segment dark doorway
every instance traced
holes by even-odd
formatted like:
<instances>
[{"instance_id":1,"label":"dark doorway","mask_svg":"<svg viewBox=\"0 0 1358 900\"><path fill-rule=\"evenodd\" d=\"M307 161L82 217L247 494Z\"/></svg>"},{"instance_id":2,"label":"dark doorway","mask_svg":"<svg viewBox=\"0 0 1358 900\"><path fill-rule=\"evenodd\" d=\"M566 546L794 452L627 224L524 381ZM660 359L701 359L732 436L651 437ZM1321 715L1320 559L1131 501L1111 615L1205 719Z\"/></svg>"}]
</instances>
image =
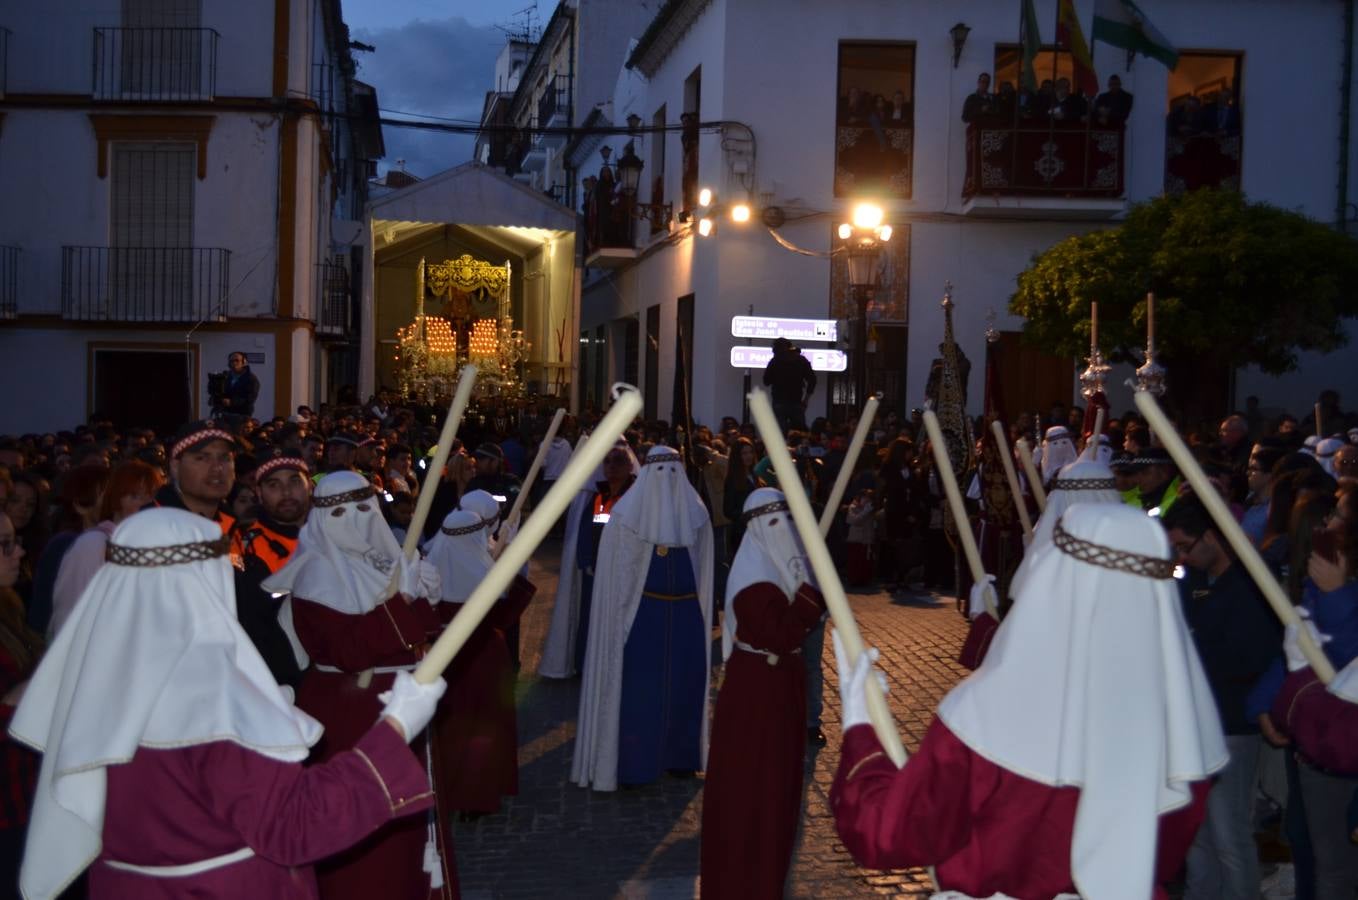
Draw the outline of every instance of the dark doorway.
<instances>
[{"instance_id":1,"label":"dark doorway","mask_svg":"<svg viewBox=\"0 0 1358 900\"><path fill-rule=\"evenodd\" d=\"M694 320L694 295L691 294L678 298L676 317L675 363L676 367L671 410L672 424L681 425L687 430L691 430L691 400L693 356L692 335Z\"/></svg>"},{"instance_id":2,"label":"dark doorway","mask_svg":"<svg viewBox=\"0 0 1358 900\"><path fill-rule=\"evenodd\" d=\"M660 305L649 306L646 315L645 380L644 393L644 418L648 421L653 421L658 418L659 344L660 320Z\"/></svg>"},{"instance_id":3,"label":"dark doorway","mask_svg":"<svg viewBox=\"0 0 1358 900\"><path fill-rule=\"evenodd\" d=\"M1047 354L1022 342L1020 332L1001 332L996 348L996 377L1003 386L1003 408L1001 412L1007 422L1013 422L1021 411L1046 411L1055 403L1070 405L1074 393L1075 375L1075 364L1073 360Z\"/></svg>"},{"instance_id":4,"label":"dark doorway","mask_svg":"<svg viewBox=\"0 0 1358 900\"><path fill-rule=\"evenodd\" d=\"M92 346L90 350L90 388L91 412L98 412L119 428L148 427L162 434L172 433L183 423L194 417L189 386L196 383L196 350L174 349L129 349Z\"/></svg>"}]
</instances>

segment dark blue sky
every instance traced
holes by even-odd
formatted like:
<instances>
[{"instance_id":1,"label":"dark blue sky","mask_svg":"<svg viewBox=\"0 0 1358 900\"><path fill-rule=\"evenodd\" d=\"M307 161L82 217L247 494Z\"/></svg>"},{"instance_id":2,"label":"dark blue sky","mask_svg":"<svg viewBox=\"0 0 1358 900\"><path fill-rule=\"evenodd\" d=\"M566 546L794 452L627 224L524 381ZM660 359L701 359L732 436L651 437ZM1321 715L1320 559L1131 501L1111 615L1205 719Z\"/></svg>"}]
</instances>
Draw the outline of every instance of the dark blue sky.
<instances>
[{"instance_id":1,"label":"dark blue sky","mask_svg":"<svg viewBox=\"0 0 1358 900\"><path fill-rule=\"evenodd\" d=\"M530 16L539 29L551 15L556 0L431 0L342 0L343 13L354 39L377 47L374 53L355 52L360 79L376 86L382 110L478 121L485 93L492 85L495 59L506 42L506 33L495 26L523 26L522 10L535 10ZM383 167L395 167L402 158L408 171L422 178L469 160L474 138L388 127L383 129L387 152Z\"/></svg>"}]
</instances>

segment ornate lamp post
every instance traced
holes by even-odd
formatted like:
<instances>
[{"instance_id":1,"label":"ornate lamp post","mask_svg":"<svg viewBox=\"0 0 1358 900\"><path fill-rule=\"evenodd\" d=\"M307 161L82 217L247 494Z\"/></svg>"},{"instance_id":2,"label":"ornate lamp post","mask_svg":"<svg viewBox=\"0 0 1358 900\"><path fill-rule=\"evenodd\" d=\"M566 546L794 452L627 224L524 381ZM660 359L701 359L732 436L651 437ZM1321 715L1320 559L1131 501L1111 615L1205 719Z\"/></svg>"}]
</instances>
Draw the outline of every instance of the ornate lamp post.
<instances>
[{"instance_id":1,"label":"ornate lamp post","mask_svg":"<svg viewBox=\"0 0 1358 900\"><path fill-rule=\"evenodd\" d=\"M854 403L861 403L867 395L867 307L878 281L882 246L890 240L893 227L883 223L884 211L880 206L870 203L860 203L853 209L852 220L838 226L838 237L847 243L846 255L848 279L854 294L857 315L855 324L854 357Z\"/></svg>"}]
</instances>

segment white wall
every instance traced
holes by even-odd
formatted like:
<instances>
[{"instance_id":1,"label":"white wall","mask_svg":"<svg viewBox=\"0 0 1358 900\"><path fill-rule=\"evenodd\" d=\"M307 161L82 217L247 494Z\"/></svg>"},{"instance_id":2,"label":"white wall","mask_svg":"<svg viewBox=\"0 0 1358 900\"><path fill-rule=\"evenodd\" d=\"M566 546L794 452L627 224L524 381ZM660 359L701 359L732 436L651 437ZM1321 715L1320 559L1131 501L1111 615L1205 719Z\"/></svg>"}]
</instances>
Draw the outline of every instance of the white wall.
<instances>
[{"instance_id":1,"label":"white wall","mask_svg":"<svg viewBox=\"0 0 1358 900\"><path fill-rule=\"evenodd\" d=\"M961 216L965 150L960 110L980 71L991 71L995 44L1016 42L1018 4L1003 0L957 0L946 5L912 0L849 0L834 4L805 0L716 0L707 7L637 99L626 100L647 120L663 102L673 123L683 108L683 80L702 64L702 120L732 119L752 126L758 145L756 198L771 192L772 204L824 213L783 227L783 236L812 251L828 250L832 223L846 218L850 200L833 196L837 64L840 41L913 42L915 46L915 132L912 199L888 203L889 221L912 225L906 401L918 405L942 331L941 297L945 281L954 283L956 337L973 364L969 393L971 412L979 412L982 397L985 314L994 308L1001 330L1017 330L1022 321L1006 312L1018 275L1036 254L1069 235L1113 224L1070 220L992 222ZM1338 177L1342 4L1311 0L1280 6L1261 2L1143 0L1141 9L1184 50L1243 51L1244 192L1249 196L1332 222ZM707 421L740 409L743 372L728 368L729 320L753 303L759 313L825 318L829 301L829 262L784 251L758 225L744 230L722 221L713 239L687 238L651 254L607 283L586 284L581 328L640 312L662 301L660 412L668 412L673 367L673 299L691 291L696 294L696 346L707 360L694 359L695 417ZM1098 44L1094 55L1101 83L1116 72L1136 98L1128 132L1125 173L1129 201L1143 200L1161 193L1168 91L1165 67L1141 57L1127 73L1124 52ZM1313 398L1318 385L1340 388L1358 360L1358 346L1323 359L1305 358L1301 373L1279 381L1241 372L1238 395L1259 394L1265 405L1290 405L1298 390ZM714 135L703 135L700 152L701 181L729 200L740 191ZM677 133L669 135L666 148L666 198L680 197L682 151ZM949 29L960 20L972 27L959 67L954 70ZM1041 35L1053 42L1056 0L1036 0ZM1088 34L1094 0L1077 0L1076 7ZM621 78L617 88L619 109L631 87Z\"/></svg>"},{"instance_id":2,"label":"white wall","mask_svg":"<svg viewBox=\"0 0 1358 900\"><path fill-rule=\"evenodd\" d=\"M84 422L87 414L88 345L94 341L158 344L183 347L183 334L149 330L127 330L104 332L88 329L0 329L0 377L7 381L41 386L41 390L14 390L0 408L0 435L69 429ZM261 419L273 416L275 357L273 335L267 333L200 331L191 340L199 352L198 414L206 416L211 406L207 395L207 374L225 370L228 353L237 350L264 354L265 364L251 364L251 370L262 383L254 417ZM145 385L148 392L182 391L182 385Z\"/></svg>"}]
</instances>

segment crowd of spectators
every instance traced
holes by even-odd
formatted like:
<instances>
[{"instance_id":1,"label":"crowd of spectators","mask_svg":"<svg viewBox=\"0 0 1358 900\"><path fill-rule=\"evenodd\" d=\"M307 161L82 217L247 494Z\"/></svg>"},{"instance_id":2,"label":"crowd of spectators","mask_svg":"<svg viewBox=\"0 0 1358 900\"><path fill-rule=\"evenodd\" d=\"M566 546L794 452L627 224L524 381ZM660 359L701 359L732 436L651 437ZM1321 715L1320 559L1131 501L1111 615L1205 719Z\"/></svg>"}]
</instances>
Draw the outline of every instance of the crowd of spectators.
<instances>
[{"instance_id":1,"label":"crowd of spectators","mask_svg":"<svg viewBox=\"0 0 1358 900\"><path fill-rule=\"evenodd\" d=\"M978 77L976 90L965 99L961 115L963 122L992 125L1082 127L1086 125L1097 127L1119 126L1127 121L1133 105L1133 95L1123 89L1119 75L1109 75L1106 90L1093 97L1086 96L1066 77L1042 79L1036 90L1019 89L1009 80L1000 82L997 92L991 90L991 75L982 72Z\"/></svg>"}]
</instances>

